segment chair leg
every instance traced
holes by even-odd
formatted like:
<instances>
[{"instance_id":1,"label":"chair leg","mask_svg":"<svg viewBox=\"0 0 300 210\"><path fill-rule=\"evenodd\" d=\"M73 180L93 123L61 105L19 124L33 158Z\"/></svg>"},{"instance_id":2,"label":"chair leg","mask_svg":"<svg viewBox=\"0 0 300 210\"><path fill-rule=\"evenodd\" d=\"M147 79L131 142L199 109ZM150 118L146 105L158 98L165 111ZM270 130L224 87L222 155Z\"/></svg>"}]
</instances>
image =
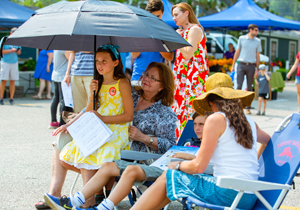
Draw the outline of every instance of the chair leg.
<instances>
[{"instance_id":1,"label":"chair leg","mask_svg":"<svg viewBox=\"0 0 300 210\"><path fill-rule=\"evenodd\" d=\"M76 183L78 179L80 174L78 173L76 176L76 177L71 188L70 193L70 197L74 196L73 195L73 191Z\"/></svg>"}]
</instances>

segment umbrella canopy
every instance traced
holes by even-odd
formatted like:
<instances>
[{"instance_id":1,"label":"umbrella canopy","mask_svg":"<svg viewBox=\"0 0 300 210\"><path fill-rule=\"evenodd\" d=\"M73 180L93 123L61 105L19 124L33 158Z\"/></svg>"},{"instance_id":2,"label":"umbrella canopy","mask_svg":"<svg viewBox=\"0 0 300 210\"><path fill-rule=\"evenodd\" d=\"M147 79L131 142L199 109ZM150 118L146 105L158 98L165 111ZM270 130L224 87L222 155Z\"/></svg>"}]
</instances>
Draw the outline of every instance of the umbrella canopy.
<instances>
[{"instance_id":1,"label":"umbrella canopy","mask_svg":"<svg viewBox=\"0 0 300 210\"><path fill-rule=\"evenodd\" d=\"M143 51L162 52L171 51L189 45L174 29L160 19L148 12L139 8L122 4L117 2L92 0L87 1L71 2L66 2L49 6L41 10L27 21L16 31L8 38L5 44L9 44L44 49L63 50L86 51L95 51L96 47L109 43L120 45L120 52L145 52Z\"/></svg>"}]
</instances>

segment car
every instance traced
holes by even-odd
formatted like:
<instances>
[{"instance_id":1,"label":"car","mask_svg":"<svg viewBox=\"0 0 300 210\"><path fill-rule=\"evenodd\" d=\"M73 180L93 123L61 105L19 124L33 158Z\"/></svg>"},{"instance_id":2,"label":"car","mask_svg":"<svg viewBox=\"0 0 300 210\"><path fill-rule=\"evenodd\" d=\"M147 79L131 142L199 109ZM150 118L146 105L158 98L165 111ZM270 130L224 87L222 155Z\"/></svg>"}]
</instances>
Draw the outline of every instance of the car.
<instances>
[{"instance_id":1,"label":"car","mask_svg":"<svg viewBox=\"0 0 300 210\"><path fill-rule=\"evenodd\" d=\"M207 42L206 40L207 52L209 56L213 56L217 59L223 58L224 53L223 42L225 39L225 52L229 50L228 48L228 44L231 43L232 43L234 48L237 49L238 40L237 38L233 36L228 34L224 35L221 33L208 33L210 34L206 34ZM264 55L260 54L260 61L263 62L269 62L269 57Z\"/></svg>"}]
</instances>

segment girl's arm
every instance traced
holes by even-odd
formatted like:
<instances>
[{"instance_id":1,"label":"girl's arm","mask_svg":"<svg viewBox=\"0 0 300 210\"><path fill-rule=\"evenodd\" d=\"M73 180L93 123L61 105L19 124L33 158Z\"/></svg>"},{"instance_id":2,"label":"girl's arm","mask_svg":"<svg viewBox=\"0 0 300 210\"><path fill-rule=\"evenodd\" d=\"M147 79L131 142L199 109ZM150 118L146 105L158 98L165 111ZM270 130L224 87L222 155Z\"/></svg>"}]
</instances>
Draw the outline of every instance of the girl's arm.
<instances>
[{"instance_id":1,"label":"girl's arm","mask_svg":"<svg viewBox=\"0 0 300 210\"><path fill-rule=\"evenodd\" d=\"M49 52L48 54L47 52L48 60L46 69L49 74L50 71L50 66L52 62L53 58L53 52Z\"/></svg>"},{"instance_id":2,"label":"girl's arm","mask_svg":"<svg viewBox=\"0 0 300 210\"><path fill-rule=\"evenodd\" d=\"M206 119L206 121L203 130L203 136L200 149L196 158L190 161L185 161L180 164L179 170L189 174L203 173L207 167L212 156L216 148L218 141L219 137L225 132L226 128L226 120L224 116L220 114L215 114L210 116ZM179 162L172 162L169 166L169 168L174 169L178 163Z\"/></svg>"},{"instance_id":3,"label":"girl's arm","mask_svg":"<svg viewBox=\"0 0 300 210\"><path fill-rule=\"evenodd\" d=\"M121 79L119 83L119 88L121 95L124 108L124 112L122 114L113 116L103 116L98 113L99 112L94 111L97 116L105 123L110 124L120 124L129 122L133 120L134 107L133 103L132 94L131 95L132 91L131 86L127 79L123 78L125 79Z\"/></svg>"},{"instance_id":4,"label":"girl's arm","mask_svg":"<svg viewBox=\"0 0 300 210\"><path fill-rule=\"evenodd\" d=\"M188 40L187 40L192 46L193 47L187 46L189 47L184 47L179 49L186 60L187 59L191 59L198 47L198 43L202 40L203 34L202 30L198 27L197 26L193 26L190 30L188 36Z\"/></svg>"},{"instance_id":5,"label":"girl's arm","mask_svg":"<svg viewBox=\"0 0 300 210\"><path fill-rule=\"evenodd\" d=\"M299 62L299 60L296 56L296 59L294 63L294 64L289 72L288 71L287 78L290 79L290 77L294 71L298 68Z\"/></svg>"},{"instance_id":6,"label":"girl's arm","mask_svg":"<svg viewBox=\"0 0 300 210\"><path fill-rule=\"evenodd\" d=\"M67 133L67 128L79 118L84 112L80 112L76 117L71 120L66 124L59 127L54 131L52 133L53 136L55 136L59 134L59 133L64 131L65 132Z\"/></svg>"},{"instance_id":7,"label":"girl's arm","mask_svg":"<svg viewBox=\"0 0 300 210\"><path fill-rule=\"evenodd\" d=\"M266 79L269 81L270 81L270 78L267 72L265 72Z\"/></svg>"}]
</instances>

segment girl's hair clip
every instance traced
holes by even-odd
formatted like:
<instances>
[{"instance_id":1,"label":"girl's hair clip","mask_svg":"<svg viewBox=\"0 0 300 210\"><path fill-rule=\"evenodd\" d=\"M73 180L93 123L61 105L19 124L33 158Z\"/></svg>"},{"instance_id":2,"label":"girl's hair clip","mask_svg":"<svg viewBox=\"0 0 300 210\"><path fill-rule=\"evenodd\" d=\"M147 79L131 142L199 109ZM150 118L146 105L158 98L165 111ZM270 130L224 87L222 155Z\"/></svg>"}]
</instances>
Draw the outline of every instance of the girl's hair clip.
<instances>
[{"instance_id":1,"label":"girl's hair clip","mask_svg":"<svg viewBox=\"0 0 300 210\"><path fill-rule=\"evenodd\" d=\"M114 55L116 59L119 59L119 52L116 50L121 48L117 45L107 44L109 45L103 45L98 48L98 49L100 48L106 50L110 49Z\"/></svg>"}]
</instances>

